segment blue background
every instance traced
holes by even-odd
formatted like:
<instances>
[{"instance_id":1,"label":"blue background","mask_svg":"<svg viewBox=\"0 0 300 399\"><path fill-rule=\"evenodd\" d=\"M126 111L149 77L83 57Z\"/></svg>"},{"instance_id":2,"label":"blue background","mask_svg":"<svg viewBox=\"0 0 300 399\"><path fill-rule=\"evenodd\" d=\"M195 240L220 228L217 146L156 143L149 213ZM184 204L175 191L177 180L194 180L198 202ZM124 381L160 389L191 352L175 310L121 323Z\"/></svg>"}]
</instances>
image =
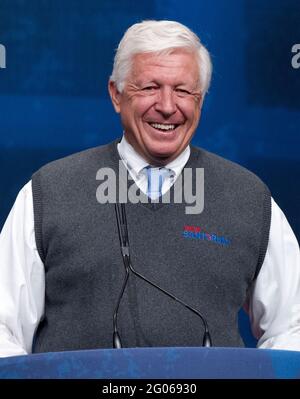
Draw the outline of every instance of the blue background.
<instances>
[{"instance_id":1,"label":"blue background","mask_svg":"<svg viewBox=\"0 0 300 399\"><path fill-rule=\"evenodd\" d=\"M193 143L241 164L257 174L268 184L274 198L283 210L299 240L300 236L300 217L299 213L300 191L299 184L300 160L299 152L300 140L300 69L293 69L291 65L293 44L300 43L300 0L184 0L147 1L77 0L0 0L0 43L6 46L7 68L0 71L0 226L2 226L18 192L37 168L49 161L86 148L106 143L122 134L118 116L114 113L107 91L107 81L111 72L115 48L128 26L144 19L174 19L187 25L198 34L211 53L214 67L212 85L204 105L201 122ZM247 318L241 311L240 319L247 345L252 346L255 342L247 331Z\"/></svg>"}]
</instances>

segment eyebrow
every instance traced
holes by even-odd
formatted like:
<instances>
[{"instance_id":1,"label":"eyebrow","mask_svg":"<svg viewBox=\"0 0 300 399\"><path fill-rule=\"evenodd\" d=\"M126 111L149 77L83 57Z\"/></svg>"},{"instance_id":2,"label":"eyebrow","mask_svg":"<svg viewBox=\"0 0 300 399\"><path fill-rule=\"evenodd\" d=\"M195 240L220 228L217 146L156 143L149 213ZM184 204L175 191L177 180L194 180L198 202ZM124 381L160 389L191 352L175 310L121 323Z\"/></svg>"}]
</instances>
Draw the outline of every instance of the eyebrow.
<instances>
[{"instance_id":1,"label":"eyebrow","mask_svg":"<svg viewBox=\"0 0 300 399\"><path fill-rule=\"evenodd\" d=\"M177 88L183 88L187 89L191 91L195 91L199 85L199 82L198 82L194 85L191 84L187 82L180 82L172 86L172 87ZM142 86L147 85L151 85L151 84L160 86L164 85L157 80L144 80L142 81L137 81L137 85L141 85Z\"/></svg>"}]
</instances>

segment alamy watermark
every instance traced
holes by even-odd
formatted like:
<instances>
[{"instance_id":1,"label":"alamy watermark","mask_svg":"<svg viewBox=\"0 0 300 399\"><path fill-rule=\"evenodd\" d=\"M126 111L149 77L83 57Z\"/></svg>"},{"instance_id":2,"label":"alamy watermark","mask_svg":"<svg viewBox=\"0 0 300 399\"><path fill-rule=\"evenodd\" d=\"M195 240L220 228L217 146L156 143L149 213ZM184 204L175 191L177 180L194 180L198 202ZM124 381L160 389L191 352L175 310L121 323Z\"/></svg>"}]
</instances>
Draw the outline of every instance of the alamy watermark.
<instances>
[{"instance_id":1,"label":"alamy watermark","mask_svg":"<svg viewBox=\"0 0 300 399\"><path fill-rule=\"evenodd\" d=\"M170 190L160 197L155 199L151 199L145 194L140 189L135 183L123 161L119 161L119 169L117 174L114 169L107 167L97 170L96 179L101 182L97 188L96 195L97 201L102 204L111 203L113 204L117 202L122 203L131 203L135 204L139 203L174 203L178 204L185 203L185 214L200 214L204 208L204 168L184 168L183 172L178 176Z\"/></svg>"},{"instance_id":2,"label":"alamy watermark","mask_svg":"<svg viewBox=\"0 0 300 399\"><path fill-rule=\"evenodd\" d=\"M0 44L0 68L2 69L6 68L6 49L4 45Z\"/></svg>"},{"instance_id":3,"label":"alamy watermark","mask_svg":"<svg viewBox=\"0 0 300 399\"><path fill-rule=\"evenodd\" d=\"M298 44L294 44L291 49L291 52L296 54L292 57L291 61L291 64L294 69L299 69L300 67L300 43Z\"/></svg>"}]
</instances>

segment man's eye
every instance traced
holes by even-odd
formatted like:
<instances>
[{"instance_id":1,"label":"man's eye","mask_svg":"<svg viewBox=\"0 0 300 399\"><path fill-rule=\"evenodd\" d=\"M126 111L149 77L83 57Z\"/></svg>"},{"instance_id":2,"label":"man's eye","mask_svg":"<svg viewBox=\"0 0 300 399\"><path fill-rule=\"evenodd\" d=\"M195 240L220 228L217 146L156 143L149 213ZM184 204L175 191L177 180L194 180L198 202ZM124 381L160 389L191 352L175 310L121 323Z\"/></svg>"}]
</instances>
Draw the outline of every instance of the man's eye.
<instances>
[{"instance_id":1,"label":"man's eye","mask_svg":"<svg viewBox=\"0 0 300 399\"><path fill-rule=\"evenodd\" d=\"M177 92L183 94L191 94L188 90L182 89L177 88L176 91Z\"/></svg>"},{"instance_id":2,"label":"man's eye","mask_svg":"<svg viewBox=\"0 0 300 399\"><path fill-rule=\"evenodd\" d=\"M147 86L141 89L144 91L151 91L157 89L157 87L155 86Z\"/></svg>"}]
</instances>

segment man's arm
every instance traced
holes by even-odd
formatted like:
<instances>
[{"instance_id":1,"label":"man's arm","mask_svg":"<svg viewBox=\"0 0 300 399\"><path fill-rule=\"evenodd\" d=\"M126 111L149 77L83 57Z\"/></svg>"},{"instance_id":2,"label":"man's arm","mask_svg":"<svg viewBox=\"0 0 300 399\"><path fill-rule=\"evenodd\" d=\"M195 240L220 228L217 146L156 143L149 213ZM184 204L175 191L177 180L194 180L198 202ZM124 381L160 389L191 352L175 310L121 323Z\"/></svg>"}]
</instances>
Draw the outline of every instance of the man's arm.
<instances>
[{"instance_id":1,"label":"man's arm","mask_svg":"<svg viewBox=\"0 0 300 399\"><path fill-rule=\"evenodd\" d=\"M37 250L35 241L34 228L33 206L31 182L29 182L21 190L0 234L0 357L13 356L31 353L33 336L44 311L44 298L45 284L44 267Z\"/></svg>"},{"instance_id":2,"label":"man's arm","mask_svg":"<svg viewBox=\"0 0 300 399\"><path fill-rule=\"evenodd\" d=\"M296 350L300 351L300 255L298 242L290 226L283 213L272 198L272 215L268 247L264 262L249 297L248 307L248 311L254 336L259 339L257 347L261 348L269 348L291 350Z\"/></svg>"}]
</instances>

